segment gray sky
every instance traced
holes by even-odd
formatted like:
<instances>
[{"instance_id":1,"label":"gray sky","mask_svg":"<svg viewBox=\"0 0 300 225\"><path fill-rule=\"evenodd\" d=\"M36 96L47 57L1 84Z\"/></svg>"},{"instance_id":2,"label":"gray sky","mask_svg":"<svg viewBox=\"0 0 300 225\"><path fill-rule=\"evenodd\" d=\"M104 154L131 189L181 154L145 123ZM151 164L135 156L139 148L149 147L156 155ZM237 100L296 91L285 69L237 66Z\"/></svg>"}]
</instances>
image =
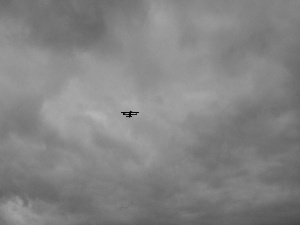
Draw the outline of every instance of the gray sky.
<instances>
[{"instance_id":1,"label":"gray sky","mask_svg":"<svg viewBox=\"0 0 300 225\"><path fill-rule=\"evenodd\" d=\"M169 0L156 0L59 1L39 0L13 1L1 0L0 5L0 223L4 225L170 225L270 225L300 225L300 42L300 1L296 0ZM137 116L126 118L120 111L140 111Z\"/></svg>"}]
</instances>

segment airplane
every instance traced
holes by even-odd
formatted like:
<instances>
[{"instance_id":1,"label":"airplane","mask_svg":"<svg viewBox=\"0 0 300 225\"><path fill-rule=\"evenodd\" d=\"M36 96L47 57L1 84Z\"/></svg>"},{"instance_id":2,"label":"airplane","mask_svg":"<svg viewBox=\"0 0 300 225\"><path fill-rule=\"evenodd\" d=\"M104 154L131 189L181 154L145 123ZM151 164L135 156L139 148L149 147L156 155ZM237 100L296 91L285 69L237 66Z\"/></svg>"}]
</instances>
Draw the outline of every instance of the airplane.
<instances>
[{"instance_id":1,"label":"airplane","mask_svg":"<svg viewBox=\"0 0 300 225\"><path fill-rule=\"evenodd\" d=\"M120 112L124 115L126 115L126 117L130 117L129 118L133 116L131 115L138 115L136 114L140 112L134 112L130 111L128 112Z\"/></svg>"}]
</instances>

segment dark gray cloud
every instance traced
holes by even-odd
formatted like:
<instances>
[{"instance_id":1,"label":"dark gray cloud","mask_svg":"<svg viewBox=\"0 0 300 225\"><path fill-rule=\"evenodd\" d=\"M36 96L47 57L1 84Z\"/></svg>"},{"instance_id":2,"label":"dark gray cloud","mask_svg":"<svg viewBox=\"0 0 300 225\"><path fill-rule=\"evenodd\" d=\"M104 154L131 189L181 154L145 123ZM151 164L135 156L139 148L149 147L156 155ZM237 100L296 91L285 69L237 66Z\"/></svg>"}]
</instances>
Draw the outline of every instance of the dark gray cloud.
<instances>
[{"instance_id":1,"label":"dark gray cloud","mask_svg":"<svg viewBox=\"0 0 300 225\"><path fill-rule=\"evenodd\" d=\"M23 38L32 44L40 47L44 47L58 51L64 51L77 50L86 51L95 48L104 52L110 51L114 52L119 50L117 49L122 47L116 38L112 33L111 23L114 23L113 18L117 16L126 20L131 20L138 15L142 19L142 15L143 5L142 1L102 1L57 1L30 1L25 2L13 1L2 1L3 9L2 14L8 17L16 18L21 21L28 31Z\"/></svg>"},{"instance_id":2,"label":"dark gray cloud","mask_svg":"<svg viewBox=\"0 0 300 225\"><path fill-rule=\"evenodd\" d=\"M0 1L0 223L6 225L32 225L165 224L202 224L206 225L223 224L264 225L299 224L299 152L300 148L299 67L299 2L295 0L282 1L276 0L227 1L221 0L183 1L29 1ZM141 113L130 119L119 113L125 110L136 110Z\"/></svg>"}]
</instances>

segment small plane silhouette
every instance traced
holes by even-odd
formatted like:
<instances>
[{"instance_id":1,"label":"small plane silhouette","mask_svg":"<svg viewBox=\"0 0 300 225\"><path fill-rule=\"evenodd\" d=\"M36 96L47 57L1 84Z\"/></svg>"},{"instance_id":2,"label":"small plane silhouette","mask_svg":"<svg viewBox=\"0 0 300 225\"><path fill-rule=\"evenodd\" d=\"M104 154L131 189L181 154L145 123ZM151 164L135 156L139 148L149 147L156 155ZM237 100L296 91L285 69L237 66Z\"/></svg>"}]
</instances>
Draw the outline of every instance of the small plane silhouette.
<instances>
[{"instance_id":1,"label":"small plane silhouette","mask_svg":"<svg viewBox=\"0 0 300 225\"><path fill-rule=\"evenodd\" d=\"M140 112L134 112L130 111L128 112L120 112L124 115L126 115L126 117L132 117L132 115L138 115L136 114Z\"/></svg>"}]
</instances>

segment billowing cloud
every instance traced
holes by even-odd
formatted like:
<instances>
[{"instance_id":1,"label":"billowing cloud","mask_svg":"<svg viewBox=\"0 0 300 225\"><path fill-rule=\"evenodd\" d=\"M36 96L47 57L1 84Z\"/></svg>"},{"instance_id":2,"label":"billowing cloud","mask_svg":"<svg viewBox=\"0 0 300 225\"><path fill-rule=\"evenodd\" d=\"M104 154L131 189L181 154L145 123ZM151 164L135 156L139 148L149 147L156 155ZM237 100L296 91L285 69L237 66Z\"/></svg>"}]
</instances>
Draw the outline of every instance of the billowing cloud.
<instances>
[{"instance_id":1,"label":"billowing cloud","mask_svg":"<svg viewBox=\"0 0 300 225\"><path fill-rule=\"evenodd\" d=\"M0 1L0 223L6 225L32 225L165 224L199 224L208 225L221 224L266 225L299 224L300 168L298 160L300 153L299 61L300 5L297 0L231 1L222 0L184 1L114 1ZM120 113L127 110L140 111L137 116L126 118Z\"/></svg>"}]
</instances>

